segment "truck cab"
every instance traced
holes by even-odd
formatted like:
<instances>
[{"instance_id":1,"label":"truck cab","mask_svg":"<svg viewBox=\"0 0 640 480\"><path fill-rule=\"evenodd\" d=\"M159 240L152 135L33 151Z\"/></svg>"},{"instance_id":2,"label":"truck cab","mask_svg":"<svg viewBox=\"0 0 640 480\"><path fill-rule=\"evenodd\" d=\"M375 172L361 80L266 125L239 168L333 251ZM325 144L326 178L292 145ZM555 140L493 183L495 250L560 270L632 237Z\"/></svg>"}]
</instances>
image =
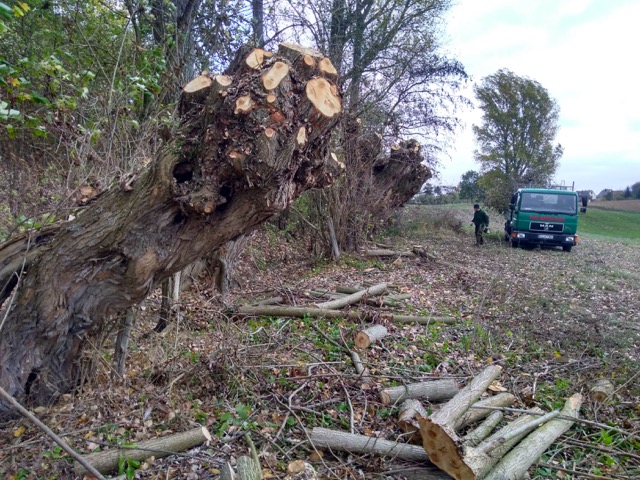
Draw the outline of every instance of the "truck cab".
<instances>
[{"instance_id":1,"label":"truck cab","mask_svg":"<svg viewBox=\"0 0 640 480\"><path fill-rule=\"evenodd\" d=\"M530 247L537 246L560 247L568 253L579 241L577 234L578 220L578 195L576 191L538 188L520 188L512 197L506 217L505 228L505 239L510 242L512 247Z\"/></svg>"}]
</instances>

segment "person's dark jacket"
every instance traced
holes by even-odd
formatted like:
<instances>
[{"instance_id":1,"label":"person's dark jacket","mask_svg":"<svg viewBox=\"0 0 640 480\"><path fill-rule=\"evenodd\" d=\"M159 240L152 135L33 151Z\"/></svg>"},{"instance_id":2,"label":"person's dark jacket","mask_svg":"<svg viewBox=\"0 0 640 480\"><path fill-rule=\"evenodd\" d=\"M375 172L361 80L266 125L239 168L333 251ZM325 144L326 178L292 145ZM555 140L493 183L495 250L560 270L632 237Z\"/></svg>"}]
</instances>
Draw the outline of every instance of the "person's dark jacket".
<instances>
[{"instance_id":1,"label":"person's dark jacket","mask_svg":"<svg viewBox=\"0 0 640 480\"><path fill-rule=\"evenodd\" d=\"M476 226L484 225L486 227L490 226L489 225L489 216L481 209L475 211L474 214L472 221Z\"/></svg>"}]
</instances>

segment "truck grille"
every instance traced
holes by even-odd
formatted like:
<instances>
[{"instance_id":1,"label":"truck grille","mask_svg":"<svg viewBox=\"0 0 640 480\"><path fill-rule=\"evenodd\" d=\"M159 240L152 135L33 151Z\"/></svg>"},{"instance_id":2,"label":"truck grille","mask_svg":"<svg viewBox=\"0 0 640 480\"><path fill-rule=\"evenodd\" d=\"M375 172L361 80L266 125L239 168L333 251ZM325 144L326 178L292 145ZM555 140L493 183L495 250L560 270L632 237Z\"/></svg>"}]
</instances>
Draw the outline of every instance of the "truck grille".
<instances>
[{"instance_id":1,"label":"truck grille","mask_svg":"<svg viewBox=\"0 0 640 480\"><path fill-rule=\"evenodd\" d=\"M536 222L530 222L530 231L556 232L560 232L559 233L563 232L564 225L560 223Z\"/></svg>"}]
</instances>

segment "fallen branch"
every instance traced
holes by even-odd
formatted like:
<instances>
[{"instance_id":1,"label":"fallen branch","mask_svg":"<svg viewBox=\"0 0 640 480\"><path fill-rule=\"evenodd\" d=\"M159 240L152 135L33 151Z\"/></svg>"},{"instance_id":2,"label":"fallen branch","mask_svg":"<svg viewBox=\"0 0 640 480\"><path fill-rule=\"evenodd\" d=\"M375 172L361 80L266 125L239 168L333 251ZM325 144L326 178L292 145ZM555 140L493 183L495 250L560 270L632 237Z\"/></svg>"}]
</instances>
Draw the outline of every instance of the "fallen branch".
<instances>
[{"instance_id":1,"label":"fallen branch","mask_svg":"<svg viewBox=\"0 0 640 480\"><path fill-rule=\"evenodd\" d=\"M309 436L312 446L317 449L328 449L334 451L344 451L354 453L371 453L387 457L393 457L404 460L425 463L430 461L424 449L418 446L400 443L373 437L317 427L310 432Z\"/></svg>"},{"instance_id":2,"label":"fallen branch","mask_svg":"<svg viewBox=\"0 0 640 480\"><path fill-rule=\"evenodd\" d=\"M387 283L382 283L339 299L334 300L317 304L317 307L323 309L334 309L341 308L347 305L355 303L359 301L364 297L377 295L385 291L388 285Z\"/></svg>"},{"instance_id":3,"label":"fallen branch","mask_svg":"<svg viewBox=\"0 0 640 480\"><path fill-rule=\"evenodd\" d=\"M474 403L467 412L466 412L454 423L454 430L458 430L478 421L487 416L493 411L490 407L504 407L512 405L516 399L514 395L510 393L504 392L497 395L492 396Z\"/></svg>"},{"instance_id":4,"label":"fallen branch","mask_svg":"<svg viewBox=\"0 0 640 480\"><path fill-rule=\"evenodd\" d=\"M382 315L372 312L367 312L355 311L345 312L338 310L333 310L309 307L278 306L274 305L267 305L263 306L243 306L237 309L234 313L239 316L285 316L301 318L305 317L340 318L347 318L357 320L371 320ZM456 319L452 317L427 317L409 316L390 314L384 314L383 317L394 323L413 323L424 324L439 323L452 324L456 322Z\"/></svg>"},{"instance_id":5,"label":"fallen branch","mask_svg":"<svg viewBox=\"0 0 640 480\"><path fill-rule=\"evenodd\" d=\"M380 399L383 404L393 404L408 399L412 399L423 398L431 402L436 402L448 400L454 397L460 391L456 379L441 379L436 380L392 387L382 390L380 394Z\"/></svg>"},{"instance_id":6,"label":"fallen branch","mask_svg":"<svg viewBox=\"0 0 640 480\"><path fill-rule=\"evenodd\" d=\"M135 447L131 448L125 448L118 446L108 450L90 454L85 457L86 462L93 466L99 473L106 473L114 471L118 468L118 463L120 458L125 458L138 461L142 461L152 456L156 458L160 458L168 456L175 453L182 452L211 440L212 438L208 430L204 427L201 427L168 436L153 439L137 443ZM84 465L77 465L75 469L76 475L81 476L86 474L88 470Z\"/></svg>"}]
</instances>

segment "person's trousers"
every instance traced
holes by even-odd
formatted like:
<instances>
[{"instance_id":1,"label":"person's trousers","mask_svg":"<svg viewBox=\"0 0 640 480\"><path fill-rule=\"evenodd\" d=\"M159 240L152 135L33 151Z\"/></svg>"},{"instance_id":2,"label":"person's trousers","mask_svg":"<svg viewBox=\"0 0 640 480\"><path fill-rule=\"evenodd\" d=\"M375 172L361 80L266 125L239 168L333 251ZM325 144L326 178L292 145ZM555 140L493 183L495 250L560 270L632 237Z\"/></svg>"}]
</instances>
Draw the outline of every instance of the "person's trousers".
<instances>
[{"instance_id":1,"label":"person's trousers","mask_svg":"<svg viewBox=\"0 0 640 480\"><path fill-rule=\"evenodd\" d=\"M485 229L485 224L475 225L475 229L476 245L480 245L484 244L483 234Z\"/></svg>"}]
</instances>

